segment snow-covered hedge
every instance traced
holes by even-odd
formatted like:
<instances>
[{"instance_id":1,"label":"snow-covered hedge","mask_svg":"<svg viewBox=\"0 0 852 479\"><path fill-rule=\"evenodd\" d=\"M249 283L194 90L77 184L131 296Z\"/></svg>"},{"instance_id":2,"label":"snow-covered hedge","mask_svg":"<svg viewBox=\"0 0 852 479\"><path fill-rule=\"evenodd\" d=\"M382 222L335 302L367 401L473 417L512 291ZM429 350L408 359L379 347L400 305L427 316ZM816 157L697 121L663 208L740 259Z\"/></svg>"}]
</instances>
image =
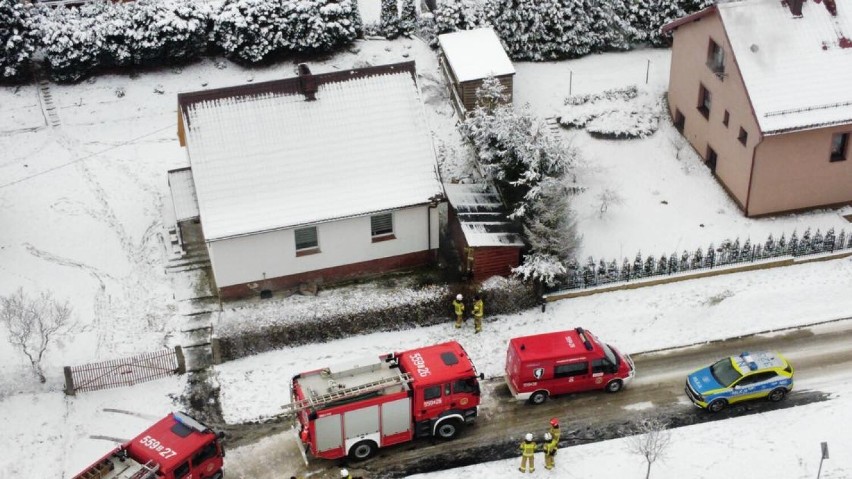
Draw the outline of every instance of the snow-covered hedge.
<instances>
[{"instance_id":1,"label":"snow-covered hedge","mask_svg":"<svg viewBox=\"0 0 852 479\"><path fill-rule=\"evenodd\" d=\"M251 307L251 318L241 309L226 309L221 316L218 324L214 325L221 360L227 361L278 348L320 342L379 331L400 330L451 322L452 314L451 304L454 297L460 290L470 295L464 286L433 285L416 288L408 287L388 289L344 288L322 292L316 297L296 296L279 301L270 300L266 308ZM535 306L539 301L532 289L515 280L492 278L481 285L477 293L481 295L486 305L487 318L494 315L512 313Z\"/></svg>"},{"instance_id":2,"label":"snow-covered hedge","mask_svg":"<svg viewBox=\"0 0 852 479\"><path fill-rule=\"evenodd\" d=\"M0 52L0 80L9 81L18 81L26 77L29 72L31 58L36 49L38 36L36 30L36 24L33 20L32 9L29 5L15 0L0 0Z\"/></svg>"},{"instance_id":3,"label":"snow-covered hedge","mask_svg":"<svg viewBox=\"0 0 852 479\"><path fill-rule=\"evenodd\" d=\"M573 96L565 99L565 105L559 118L559 123L569 128L585 128L592 136L610 139L641 138L652 134L657 130L662 109L661 99L646 92L641 92L634 86L624 88L608 90L598 94Z\"/></svg>"},{"instance_id":4,"label":"snow-covered hedge","mask_svg":"<svg viewBox=\"0 0 852 479\"><path fill-rule=\"evenodd\" d=\"M361 23L356 0L238 0L225 3L214 21L213 34L216 43L231 58L242 62L253 63L264 61L274 55L283 53L313 51L329 51L351 42L360 34Z\"/></svg>"},{"instance_id":5,"label":"snow-covered hedge","mask_svg":"<svg viewBox=\"0 0 852 479\"><path fill-rule=\"evenodd\" d=\"M99 2L88 3L76 8L41 9L39 20L45 59L51 78L57 81L70 82L77 81L101 66L155 65L186 61L204 53L206 49L210 14L208 6L188 0L139 0L125 3Z\"/></svg>"}]
</instances>

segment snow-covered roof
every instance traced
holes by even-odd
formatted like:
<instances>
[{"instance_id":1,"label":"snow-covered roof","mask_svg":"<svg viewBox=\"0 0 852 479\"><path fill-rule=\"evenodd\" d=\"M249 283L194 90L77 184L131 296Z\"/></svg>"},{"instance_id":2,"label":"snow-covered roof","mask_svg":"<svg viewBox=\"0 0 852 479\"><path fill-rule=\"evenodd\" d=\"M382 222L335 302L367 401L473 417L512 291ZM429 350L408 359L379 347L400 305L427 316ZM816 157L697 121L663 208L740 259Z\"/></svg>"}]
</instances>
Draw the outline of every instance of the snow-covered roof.
<instances>
[{"instance_id":1,"label":"snow-covered roof","mask_svg":"<svg viewBox=\"0 0 852 479\"><path fill-rule=\"evenodd\" d=\"M434 152L418 88L414 79L414 62L323 74L180 95L179 101L186 126L187 143L205 238L211 240L332 220L427 203L429 198L442 193ZM315 101L307 101L304 90L316 88Z\"/></svg>"},{"instance_id":2,"label":"snow-covered roof","mask_svg":"<svg viewBox=\"0 0 852 479\"><path fill-rule=\"evenodd\" d=\"M829 2L804 1L801 17L794 17L786 3L778 0L750 0L741 2L721 3L716 6L720 15L762 132L766 135L852 122L852 3L845 1L835 1L837 15L831 15Z\"/></svg>"},{"instance_id":3,"label":"snow-covered roof","mask_svg":"<svg viewBox=\"0 0 852 479\"><path fill-rule=\"evenodd\" d=\"M199 212L192 172L190 168L181 168L183 169L172 170L168 172L168 183L170 187L177 222L199 217Z\"/></svg>"},{"instance_id":4,"label":"snow-covered roof","mask_svg":"<svg viewBox=\"0 0 852 479\"><path fill-rule=\"evenodd\" d=\"M444 34L438 36L439 44L458 81L463 82L485 78L491 76L513 75L515 70L498 37L492 28L481 28L472 30L460 31Z\"/></svg>"},{"instance_id":5,"label":"snow-covered roof","mask_svg":"<svg viewBox=\"0 0 852 479\"><path fill-rule=\"evenodd\" d=\"M482 183L475 184L445 184L444 188L449 202L456 213L468 246L473 247L513 246L518 247L523 246L523 242L515 227L507 218L501 201L496 191L490 185Z\"/></svg>"}]
</instances>

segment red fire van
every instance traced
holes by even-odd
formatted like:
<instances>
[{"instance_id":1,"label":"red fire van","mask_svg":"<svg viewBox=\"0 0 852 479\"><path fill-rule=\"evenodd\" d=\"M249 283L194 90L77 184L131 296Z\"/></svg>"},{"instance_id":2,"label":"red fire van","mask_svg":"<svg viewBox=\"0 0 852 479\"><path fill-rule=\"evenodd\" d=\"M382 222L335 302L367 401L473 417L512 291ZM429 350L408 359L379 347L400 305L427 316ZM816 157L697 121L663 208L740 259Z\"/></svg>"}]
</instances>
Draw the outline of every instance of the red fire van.
<instances>
[{"instance_id":1,"label":"red fire van","mask_svg":"<svg viewBox=\"0 0 852 479\"><path fill-rule=\"evenodd\" d=\"M610 392L618 392L632 380L635 374L634 364L628 355L620 353L617 349L599 340L590 332L579 327L573 330L548 333L510 339L505 366L506 381L513 396L520 400L527 400L532 404L541 404L550 396L600 389Z\"/></svg>"}]
</instances>

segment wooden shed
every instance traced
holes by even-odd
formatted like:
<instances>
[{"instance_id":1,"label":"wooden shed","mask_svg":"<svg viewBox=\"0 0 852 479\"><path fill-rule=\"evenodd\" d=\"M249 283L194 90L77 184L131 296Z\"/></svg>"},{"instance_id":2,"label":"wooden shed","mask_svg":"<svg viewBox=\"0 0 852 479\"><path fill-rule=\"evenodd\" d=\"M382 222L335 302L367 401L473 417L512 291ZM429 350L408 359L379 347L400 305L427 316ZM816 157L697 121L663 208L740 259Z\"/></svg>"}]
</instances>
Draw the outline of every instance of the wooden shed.
<instances>
[{"instance_id":1,"label":"wooden shed","mask_svg":"<svg viewBox=\"0 0 852 479\"><path fill-rule=\"evenodd\" d=\"M439 60L449 88L454 105L462 117L476 106L476 91L487 77L494 76L506 87L508 102L512 102L513 90L513 79L515 70L498 37L492 28L482 28L473 30L459 31L438 36L440 48Z\"/></svg>"},{"instance_id":2,"label":"wooden shed","mask_svg":"<svg viewBox=\"0 0 852 479\"><path fill-rule=\"evenodd\" d=\"M448 219L451 237L461 259L463 273L474 281L482 281L496 275L509 277L512 269L520 265L520 256L524 243L515 225L509 221L499 196L493 187L484 183L476 184L445 184L444 188L450 205Z\"/></svg>"}]
</instances>

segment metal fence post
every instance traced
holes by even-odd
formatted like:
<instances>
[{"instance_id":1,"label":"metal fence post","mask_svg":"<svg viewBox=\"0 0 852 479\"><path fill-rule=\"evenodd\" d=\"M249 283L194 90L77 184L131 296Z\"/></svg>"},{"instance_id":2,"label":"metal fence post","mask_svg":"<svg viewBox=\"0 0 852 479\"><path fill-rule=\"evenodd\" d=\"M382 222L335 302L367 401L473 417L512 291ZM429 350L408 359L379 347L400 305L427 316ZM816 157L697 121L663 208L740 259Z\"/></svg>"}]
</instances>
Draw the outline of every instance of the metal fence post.
<instances>
[{"instance_id":1,"label":"metal fence post","mask_svg":"<svg viewBox=\"0 0 852 479\"><path fill-rule=\"evenodd\" d=\"M65 368L64 366L65 387L64 391L66 395L73 396L75 395L75 391L73 378L71 370L71 367L66 366Z\"/></svg>"}]
</instances>

